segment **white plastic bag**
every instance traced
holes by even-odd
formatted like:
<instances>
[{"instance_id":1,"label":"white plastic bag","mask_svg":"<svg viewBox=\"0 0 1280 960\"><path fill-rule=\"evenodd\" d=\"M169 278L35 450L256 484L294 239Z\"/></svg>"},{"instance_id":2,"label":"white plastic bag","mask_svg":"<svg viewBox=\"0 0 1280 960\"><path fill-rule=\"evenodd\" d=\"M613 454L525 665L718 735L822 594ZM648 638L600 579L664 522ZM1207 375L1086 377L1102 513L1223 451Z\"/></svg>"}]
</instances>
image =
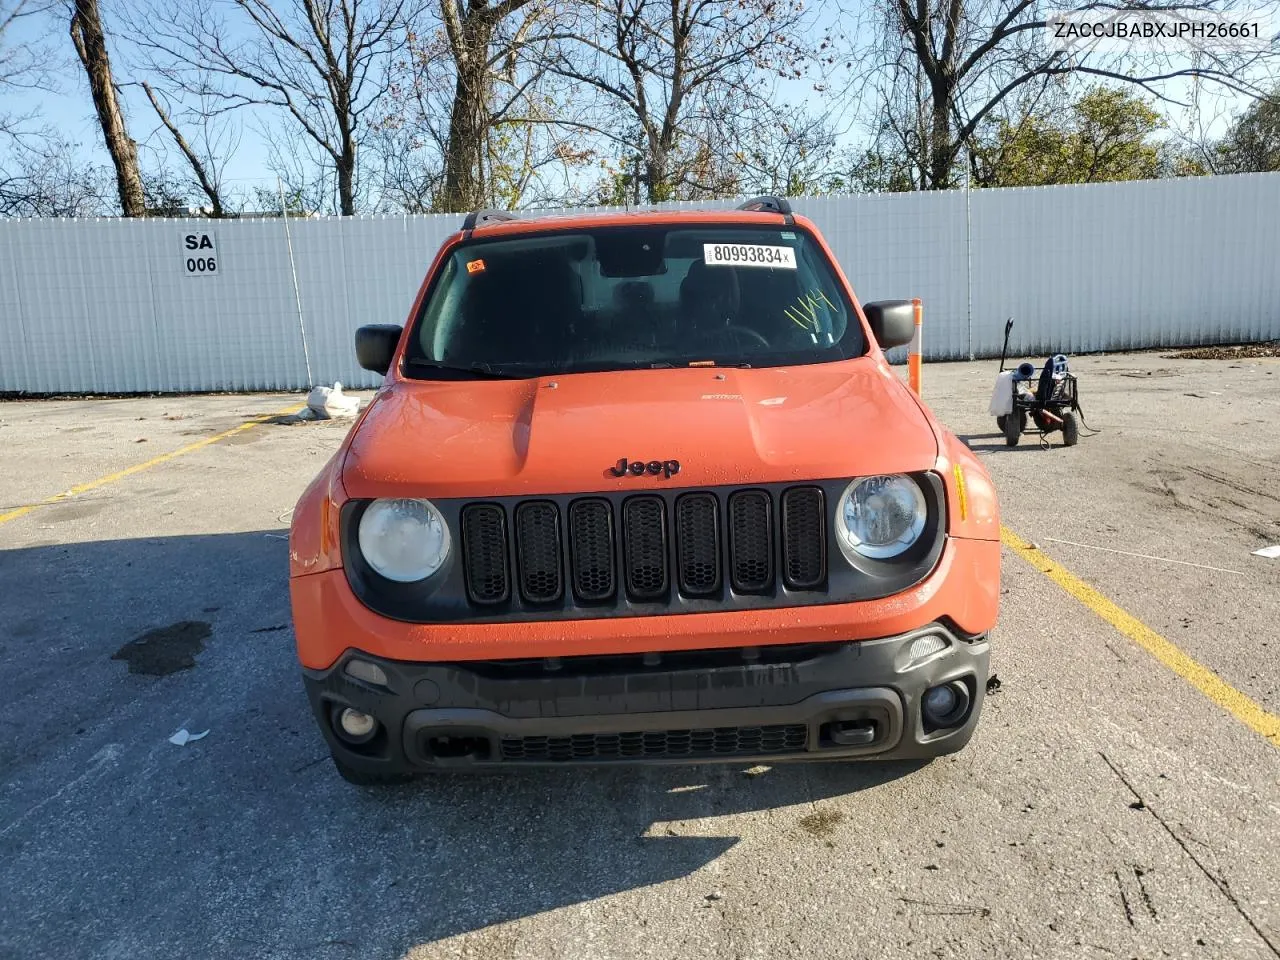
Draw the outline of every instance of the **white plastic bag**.
<instances>
[{"instance_id":1,"label":"white plastic bag","mask_svg":"<svg viewBox=\"0 0 1280 960\"><path fill-rule=\"evenodd\" d=\"M1009 415L1013 412L1014 388L1014 370L999 372L989 406L989 413L996 417Z\"/></svg>"},{"instance_id":2,"label":"white plastic bag","mask_svg":"<svg viewBox=\"0 0 1280 960\"><path fill-rule=\"evenodd\" d=\"M307 406L319 419L342 418L350 418L355 416L359 408L360 398L345 396L341 382L335 382L334 387L316 386L310 392L307 399Z\"/></svg>"}]
</instances>

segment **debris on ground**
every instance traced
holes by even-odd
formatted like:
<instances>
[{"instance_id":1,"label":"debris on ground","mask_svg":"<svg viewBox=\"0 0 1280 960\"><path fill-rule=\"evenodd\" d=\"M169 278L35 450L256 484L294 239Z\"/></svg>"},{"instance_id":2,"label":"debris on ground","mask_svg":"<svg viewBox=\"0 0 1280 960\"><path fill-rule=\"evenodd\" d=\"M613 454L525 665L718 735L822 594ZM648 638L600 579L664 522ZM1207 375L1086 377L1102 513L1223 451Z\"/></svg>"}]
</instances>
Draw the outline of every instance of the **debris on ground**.
<instances>
[{"instance_id":1,"label":"debris on ground","mask_svg":"<svg viewBox=\"0 0 1280 960\"><path fill-rule=\"evenodd\" d=\"M994 695L999 692L1002 686L1002 682L997 674L993 674L987 679L985 691L988 696Z\"/></svg>"},{"instance_id":2,"label":"debris on ground","mask_svg":"<svg viewBox=\"0 0 1280 960\"><path fill-rule=\"evenodd\" d=\"M168 738L169 742L177 746L184 746L189 743L202 739L208 735L210 731L208 730L195 734L190 733L186 728L181 728L170 737Z\"/></svg>"},{"instance_id":3,"label":"debris on ground","mask_svg":"<svg viewBox=\"0 0 1280 960\"><path fill-rule=\"evenodd\" d=\"M1253 555L1269 559L1280 559L1280 544L1276 544L1261 548L1252 552Z\"/></svg>"},{"instance_id":4,"label":"debris on ground","mask_svg":"<svg viewBox=\"0 0 1280 960\"><path fill-rule=\"evenodd\" d=\"M1280 340L1267 342L1237 345L1201 347L1179 351L1172 354L1164 355L1164 359L1230 360L1264 358L1280 357Z\"/></svg>"},{"instance_id":5,"label":"debris on ground","mask_svg":"<svg viewBox=\"0 0 1280 960\"><path fill-rule=\"evenodd\" d=\"M833 833L836 827L845 817L841 811L825 808L816 812L800 818L797 824L805 831L816 838L823 838Z\"/></svg>"},{"instance_id":6,"label":"debris on ground","mask_svg":"<svg viewBox=\"0 0 1280 960\"><path fill-rule=\"evenodd\" d=\"M355 417L360 405L359 397L345 396L341 382L335 382L333 387L318 386L313 388L308 395L307 406L319 419L338 419Z\"/></svg>"}]
</instances>

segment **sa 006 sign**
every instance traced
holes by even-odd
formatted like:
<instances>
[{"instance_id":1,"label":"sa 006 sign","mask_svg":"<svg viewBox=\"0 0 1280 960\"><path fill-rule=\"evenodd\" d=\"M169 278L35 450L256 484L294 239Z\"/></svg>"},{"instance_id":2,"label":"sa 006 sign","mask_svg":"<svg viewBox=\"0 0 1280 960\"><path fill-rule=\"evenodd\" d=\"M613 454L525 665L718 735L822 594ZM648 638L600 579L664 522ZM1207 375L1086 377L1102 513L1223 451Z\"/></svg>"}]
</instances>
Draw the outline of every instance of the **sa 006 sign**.
<instances>
[{"instance_id":1,"label":"sa 006 sign","mask_svg":"<svg viewBox=\"0 0 1280 960\"><path fill-rule=\"evenodd\" d=\"M182 255L182 264L185 275L194 277L213 276L218 274L218 260L215 239L213 233L190 233L183 236Z\"/></svg>"}]
</instances>

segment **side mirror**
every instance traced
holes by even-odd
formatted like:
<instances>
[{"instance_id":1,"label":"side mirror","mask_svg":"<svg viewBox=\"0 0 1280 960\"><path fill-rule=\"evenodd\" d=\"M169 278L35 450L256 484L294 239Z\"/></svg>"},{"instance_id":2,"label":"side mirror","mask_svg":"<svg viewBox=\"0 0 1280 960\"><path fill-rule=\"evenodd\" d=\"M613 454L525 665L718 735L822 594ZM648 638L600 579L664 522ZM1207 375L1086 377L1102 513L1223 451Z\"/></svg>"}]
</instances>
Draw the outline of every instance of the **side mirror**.
<instances>
[{"instance_id":1,"label":"side mirror","mask_svg":"<svg viewBox=\"0 0 1280 960\"><path fill-rule=\"evenodd\" d=\"M401 325L387 324L375 324L359 327L355 335L355 349L358 362L362 368L382 374L386 374L390 366L403 329Z\"/></svg>"},{"instance_id":2,"label":"side mirror","mask_svg":"<svg viewBox=\"0 0 1280 960\"><path fill-rule=\"evenodd\" d=\"M913 303L909 300L892 300L863 304L863 310L875 338L882 350L910 344L915 332Z\"/></svg>"}]
</instances>

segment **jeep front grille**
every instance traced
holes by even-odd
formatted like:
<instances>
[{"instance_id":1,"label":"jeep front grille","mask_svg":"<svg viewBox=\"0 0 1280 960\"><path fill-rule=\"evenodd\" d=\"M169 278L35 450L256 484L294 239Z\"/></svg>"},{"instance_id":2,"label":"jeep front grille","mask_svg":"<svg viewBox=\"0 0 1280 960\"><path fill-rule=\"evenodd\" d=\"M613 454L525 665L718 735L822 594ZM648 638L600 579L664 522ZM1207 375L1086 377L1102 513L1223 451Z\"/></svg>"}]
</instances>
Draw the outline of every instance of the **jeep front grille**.
<instances>
[{"instance_id":1,"label":"jeep front grille","mask_svg":"<svg viewBox=\"0 0 1280 960\"><path fill-rule=\"evenodd\" d=\"M676 595L700 602L730 601L733 594L769 594L778 590L815 591L827 589L826 502L821 487L794 486L772 494L764 489L679 491L636 494L621 498L590 496L560 502L544 499L466 504L461 513L462 557L469 601L478 606L495 606L516 598L530 605L594 608L671 602Z\"/></svg>"}]
</instances>

